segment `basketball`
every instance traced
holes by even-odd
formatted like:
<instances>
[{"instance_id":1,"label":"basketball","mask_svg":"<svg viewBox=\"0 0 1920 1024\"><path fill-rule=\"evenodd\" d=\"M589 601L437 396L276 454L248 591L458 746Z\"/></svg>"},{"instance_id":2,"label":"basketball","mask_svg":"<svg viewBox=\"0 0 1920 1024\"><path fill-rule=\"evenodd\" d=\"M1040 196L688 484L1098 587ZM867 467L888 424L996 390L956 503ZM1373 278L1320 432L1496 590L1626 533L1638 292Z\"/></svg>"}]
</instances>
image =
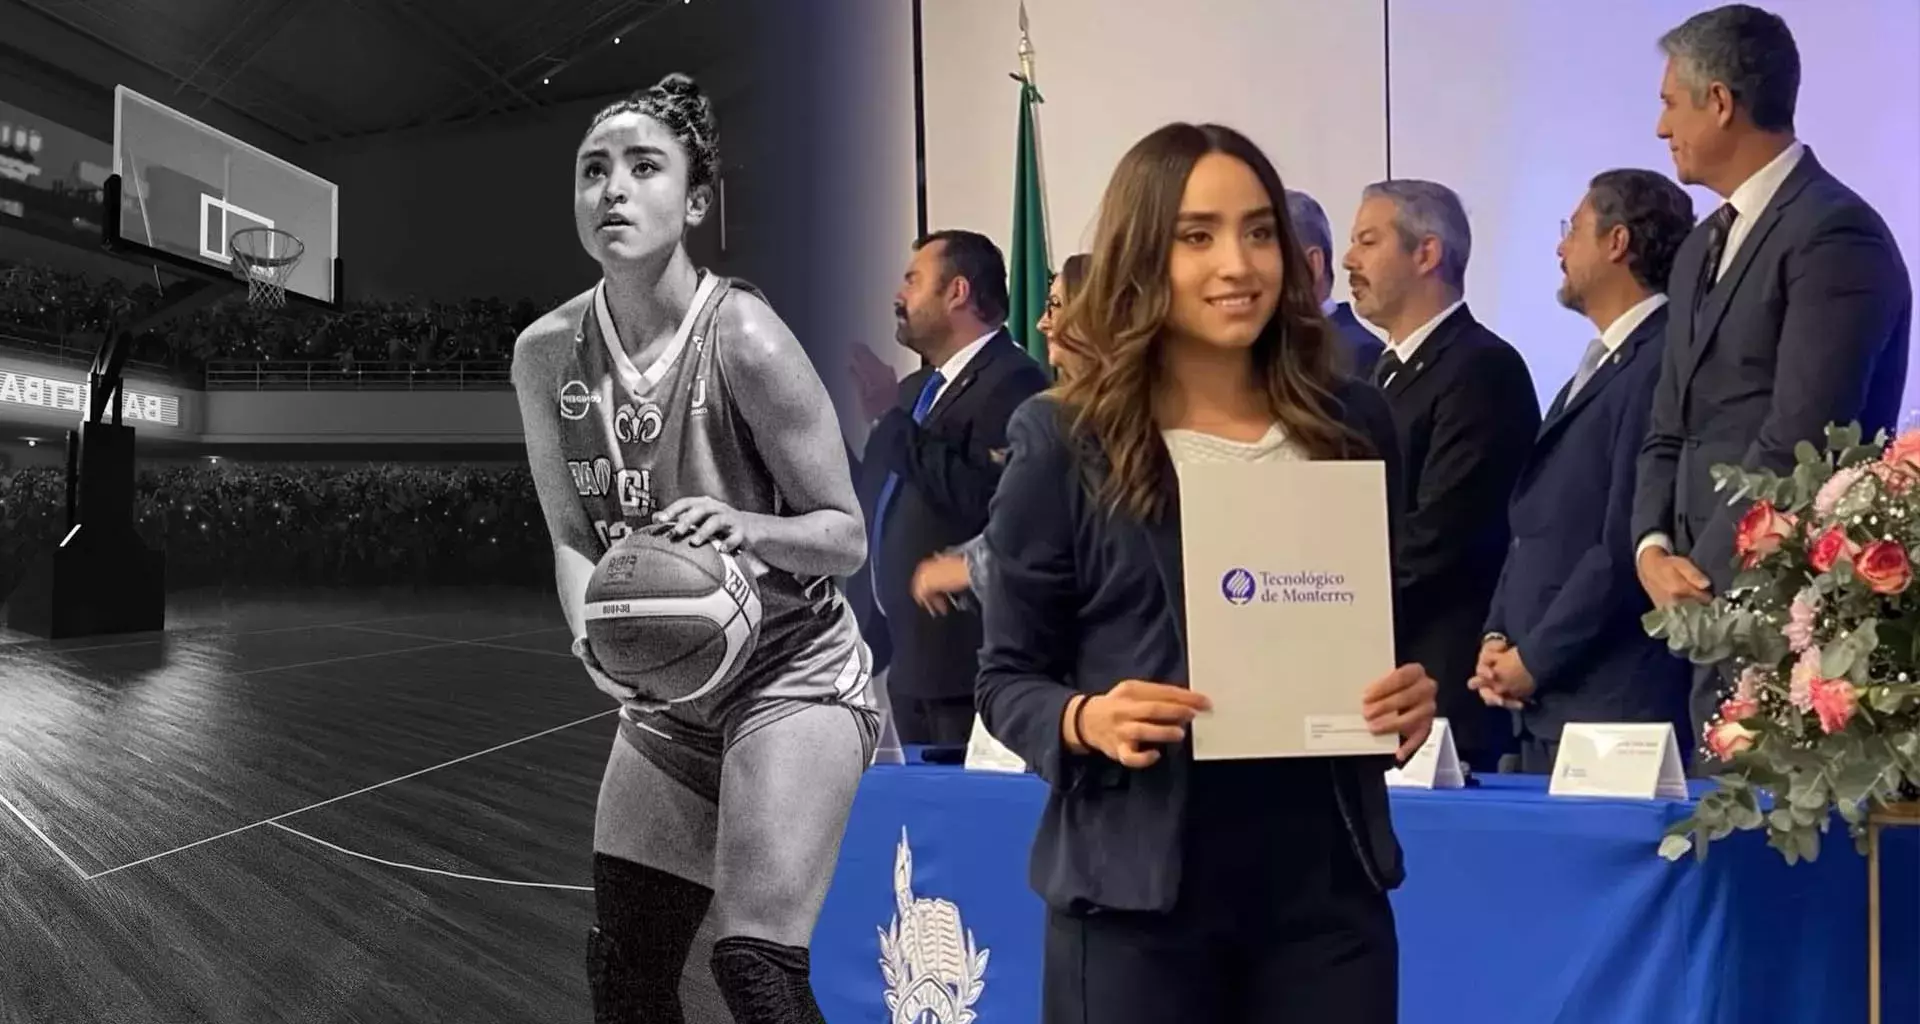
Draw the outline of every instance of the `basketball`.
<instances>
[{"instance_id":1,"label":"basketball","mask_svg":"<svg viewBox=\"0 0 1920 1024\"><path fill-rule=\"evenodd\" d=\"M612 545L598 563L585 591L586 632L594 655L610 678L637 689L641 696L670 703L691 701L709 695L730 680L753 652L760 624L761 604L758 588L745 568L711 543L699 546L673 537L665 525L636 530Z\"/></svg>"}]
</instances>

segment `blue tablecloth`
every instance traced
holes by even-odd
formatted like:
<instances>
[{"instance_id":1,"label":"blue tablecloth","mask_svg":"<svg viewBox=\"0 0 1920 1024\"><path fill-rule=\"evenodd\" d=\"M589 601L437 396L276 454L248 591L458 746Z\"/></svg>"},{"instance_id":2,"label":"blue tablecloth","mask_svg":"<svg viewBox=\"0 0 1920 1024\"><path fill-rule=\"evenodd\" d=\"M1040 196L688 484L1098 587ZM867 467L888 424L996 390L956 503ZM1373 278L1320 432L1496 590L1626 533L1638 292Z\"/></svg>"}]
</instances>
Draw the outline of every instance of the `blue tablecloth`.
<instances>
[{"instance_id":1,"label":"blue tablecloth","mask_svg":"<svg viewBox=\"0 0 1920 1024\"><path fill-rule=\"evenodd\" d=\"M1789 868L1759 835L1745 834L1715 845L1707 862L1667 863L1653 852L1664 829L1688 811L1684 801L1563 800L1546 796L1544 777L1497 776L1475 790L1394 792L1394 817L1408 863L1408 881L1394 896L1402 954L1402 1021L1406 1024L1850 1024L1866 1021L1866 870L1841 828L1828 835L1818 862ZM982 1024L1028 1024L1038 1019L1043 906L1027 884L1027 852L1046 789L1034 778L913 765L875 767L864 780L813 944L813 984L830 1024L957 1024L950 1012L895 1018L888 992L927 972L960 985L960 1004L968 1004L967 979L978 978L969 1007ZM1882 840L1886 1024L1920 1024L1920 829L1897 829ZM915 942L887 942L903 915L919 924ZM956 914L962 929L951 942L934 925L944 913Z\"/></svg>"}]
</instances>

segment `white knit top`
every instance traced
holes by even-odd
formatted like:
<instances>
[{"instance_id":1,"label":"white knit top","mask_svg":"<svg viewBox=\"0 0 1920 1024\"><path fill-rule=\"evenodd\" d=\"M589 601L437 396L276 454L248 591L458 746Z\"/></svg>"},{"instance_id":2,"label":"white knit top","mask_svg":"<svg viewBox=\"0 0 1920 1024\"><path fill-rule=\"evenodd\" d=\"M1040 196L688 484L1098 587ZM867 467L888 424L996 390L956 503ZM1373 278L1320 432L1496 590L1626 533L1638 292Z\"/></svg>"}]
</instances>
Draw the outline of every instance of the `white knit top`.
<instances>
[{"instance_id":1,"label":"white knit top","mask_svg":"<svg viewBox=\"0 0 1920 1024\"><path fill-rule=\"evenodd\" d=\"M1260 440L1252 442L1237 441L1187 429L1167 429L1161 432L1176 469L1185 464L1239 462L1259 463L1302 460L1304 455L1290 442L1280 425L1274 424Z\"/></svg>"}]
</instances>

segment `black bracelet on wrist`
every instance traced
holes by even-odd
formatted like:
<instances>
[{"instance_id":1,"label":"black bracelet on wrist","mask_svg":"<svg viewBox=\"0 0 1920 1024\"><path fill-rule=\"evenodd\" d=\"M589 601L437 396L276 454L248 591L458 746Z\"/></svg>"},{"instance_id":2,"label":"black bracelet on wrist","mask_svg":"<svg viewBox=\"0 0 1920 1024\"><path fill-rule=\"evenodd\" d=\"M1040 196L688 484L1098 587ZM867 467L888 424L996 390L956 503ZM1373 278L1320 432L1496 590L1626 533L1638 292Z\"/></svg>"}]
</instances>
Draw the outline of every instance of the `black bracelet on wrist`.
<instances>
[{"instance_id":1,"label":"black bracelet on wrist","mask_svg":"<svg viewBox=\"0 0 1920 1024\"><path fill-rule=\"evenodd\" d=\"M1074 738L1080 746L1090 750L1094 749L1085 736L1082 725L1083 715L1086 705L1091 701L1091 696L1082 694L1079 698L1072 715L1072 726Z\"/></svg>"}]
</instances>

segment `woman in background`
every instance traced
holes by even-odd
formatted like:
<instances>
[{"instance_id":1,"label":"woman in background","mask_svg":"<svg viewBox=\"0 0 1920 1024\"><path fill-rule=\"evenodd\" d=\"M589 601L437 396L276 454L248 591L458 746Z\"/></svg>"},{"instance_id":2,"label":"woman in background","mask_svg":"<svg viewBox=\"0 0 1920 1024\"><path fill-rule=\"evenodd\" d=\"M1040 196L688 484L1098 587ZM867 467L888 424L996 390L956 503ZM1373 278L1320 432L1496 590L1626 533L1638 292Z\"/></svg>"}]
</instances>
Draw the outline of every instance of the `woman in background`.
<instances>
[{"instance_id":1,"label":"woman in background","mask_svg":"<svg viewBox=\"0 0 1920 1024\"><path fill-rule=\"evenodd\" d=\"M1397 940L1387 893L1402 877L1383 776L1392 759L1356 757L1195 762L1187 726L1208 701L1188 688L1178 466L1195 462L1384 459L1392 503L1400 459L1385 399L1336 370L1335 339L1318 306L1275 169L1253 143L1227 127L1174 124L1148 135L1121 160L1103 197L1089 280L1054 329L1098 352L1098 365L1016 411L1009 426L1011 450L985 534L993 565L982 602L986 628L977 696L985 726L1052 786L1032 853L1032 880L1049 909L1043 961L1043 1018L1047 1024L1252 1024L1392 1022L1397 1010ZM1400 736L1402 758L1426 739L1434 714L1435 682L1411 664L1373 683L1358 709L1373 734Z\"/></svg>"},{"instance_id":2,"label":"woman in background","mask_svg":"<svg viewBox=\"0 0 1920 1024\"><path fill-rule=\"evenodd\" d=\"M912 580L912 598L931 615L942 615L969 593L976 595L984 590L986 574L990 571L982 533L954 550L929 556L917 568ZM1085 358L1069 339L1062 338L1054 327L1061 312L1079 291L1086 278L1089 257L1084 253L1075 253L1063 262L1060 272L1053 277L1045 307L1036 327L1046 340L1049 364L1060 378L1067 375Z\"/></svg>"}]
</instances>

